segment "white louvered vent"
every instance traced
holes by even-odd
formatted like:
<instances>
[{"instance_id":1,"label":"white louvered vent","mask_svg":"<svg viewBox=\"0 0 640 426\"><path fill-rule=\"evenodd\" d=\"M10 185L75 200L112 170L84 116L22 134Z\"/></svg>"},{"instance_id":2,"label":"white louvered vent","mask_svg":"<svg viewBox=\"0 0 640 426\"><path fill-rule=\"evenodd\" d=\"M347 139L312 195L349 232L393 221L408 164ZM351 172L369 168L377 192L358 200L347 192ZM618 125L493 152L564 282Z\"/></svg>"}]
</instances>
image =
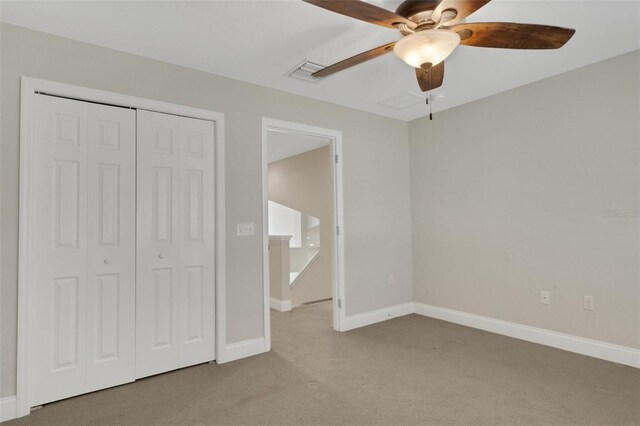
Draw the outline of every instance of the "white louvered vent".
<instances>
[{"instance_id":1,"label":"white louvered vent","mask_svg":"<svg viewBox=\"0 0 640 426\"><path fill-rule=\"evenodd\" d=\"M325 68L326 68L326 65L320 63L309 59L305 59L305 60L292 69L288 74L291 77L314 83L317 83L323 79L323 77L313 77L312 74Z\"/></svg>"},{"instance_id":2,"label":"white louvered vent","mask_svg":"<svg viewBox=\"0 0 640 426\"><path fill-rule=\"evenodd\" d=\"M379 102L380 105L390 108L398 110L406 109L426 102L426 98L422 95L416 94L411 92L407 92L402 94Z\"/></svg>"}]
</instances>

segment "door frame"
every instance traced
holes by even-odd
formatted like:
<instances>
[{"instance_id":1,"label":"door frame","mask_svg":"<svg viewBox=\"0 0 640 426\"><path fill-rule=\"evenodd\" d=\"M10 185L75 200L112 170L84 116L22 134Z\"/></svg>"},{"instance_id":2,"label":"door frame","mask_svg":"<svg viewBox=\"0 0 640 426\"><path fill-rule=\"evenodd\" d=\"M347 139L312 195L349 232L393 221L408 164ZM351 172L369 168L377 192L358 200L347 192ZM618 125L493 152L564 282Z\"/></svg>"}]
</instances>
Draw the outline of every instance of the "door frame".
<instances>
[{"instance_id":1,"label":"door frame","mask_svg":"<svg viewBox=\"0 0 640 426\"><path fill-rule=\"evenodd\" d=\"M263 253L263 278L265 351L270 351L271 345L270 308L268 215L268 162L267 154L268 132L273 131L298 134L308 136L321 137L329 140L333 180L332 185L333 213L335 230L333 240L332 295L333 315L332 322L334 331L343 331L346 315L345 281L344 262L344 227L343 204L342 132L341 131L263 117L262 122L262 233Z\"/></svg>"},{"instance_id":2,"label":"door frame","mask_svg":"<svg viewBox=\"0 0 640 426\"><path fill-rule=\"evenodd\" d=\"M224 362L228 358L225 352L226 342L225 219L225 167L224 114L212 111L77 86L22 76L21 82L20 133L19 235L18 298L16 416L21 417L30 414L30 397L29 393L30 373L29 323L31 250L30 243L31 206L32 184L32 155L34 128L33 120L34 116L35 96L40 93L78 100L146 110L206 120L215 122L215 212L216 216L215 231L215 328L215 357L218 362Z\"/></svg>"}]
</instances>

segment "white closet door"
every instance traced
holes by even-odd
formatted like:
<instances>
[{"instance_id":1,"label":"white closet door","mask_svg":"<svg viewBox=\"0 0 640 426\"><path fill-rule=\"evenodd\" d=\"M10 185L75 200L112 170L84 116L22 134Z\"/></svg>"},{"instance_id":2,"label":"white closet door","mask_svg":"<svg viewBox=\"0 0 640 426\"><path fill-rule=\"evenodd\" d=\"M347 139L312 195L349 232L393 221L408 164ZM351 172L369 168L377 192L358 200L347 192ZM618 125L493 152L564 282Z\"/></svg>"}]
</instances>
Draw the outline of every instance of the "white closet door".
<instances>
[{"instance_id":1,"label":"white closet door","mask_svg":"<svg viewBox=\"0 0 640 426\"><path fill-rule=\"evenodd\" d=\"M214 124L210 122L139 110L137 130L138 149L137 268L137 323L136 377L142 377L214 359L214 291L215 287L214 218Z\"/></svg>"},{"instance_id":2,"label":"white closet door","mask_svg":"<svg viewBox=\"0 0 640 426\"><path fill-rule=\"evenodd\" d=\"M34 406L94 390L96 386L107 387L133 380L134 350L134 269L135 241L131 238L134 214L135 111L40 95L36 97L34 123L32 194L32 222L29 226L31 251L30 326L30 404Z\"/></svg>"}]
</instances>

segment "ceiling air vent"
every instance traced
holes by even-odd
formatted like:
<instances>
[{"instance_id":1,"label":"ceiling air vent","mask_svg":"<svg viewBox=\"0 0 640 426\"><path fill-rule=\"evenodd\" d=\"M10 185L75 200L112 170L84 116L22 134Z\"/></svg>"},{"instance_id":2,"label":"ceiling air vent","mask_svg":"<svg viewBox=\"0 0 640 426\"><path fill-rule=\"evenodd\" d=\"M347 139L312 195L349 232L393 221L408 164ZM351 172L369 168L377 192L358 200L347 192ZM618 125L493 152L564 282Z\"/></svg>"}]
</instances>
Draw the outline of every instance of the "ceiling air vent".
<instances>
[{"instance_id":1,"label":"ceiling air vent","mask_svg":"<svg viewBox=\"0 0 640 426\"><path fill-rule=\"evenodd\" d=\"M302 63L299 64L291 70L288 74L291 77L314 83L317 83L324 78L313 77L312 74L323 69L327 67L326 65L317 62L309 59L305 59Z\"/></svg>"},{"instance_id":2,"label":"ceiling air vent","mask_svg":"<svg viewBox=\"0 0 640 426\"><path fill-rule=\"evenodd\" d=\"M397 110L401 110L409 108L426 102L426 98L422 95L416 94L411 92L407 92L379 102L380 105Z\"/></svg>"}]
</instances>

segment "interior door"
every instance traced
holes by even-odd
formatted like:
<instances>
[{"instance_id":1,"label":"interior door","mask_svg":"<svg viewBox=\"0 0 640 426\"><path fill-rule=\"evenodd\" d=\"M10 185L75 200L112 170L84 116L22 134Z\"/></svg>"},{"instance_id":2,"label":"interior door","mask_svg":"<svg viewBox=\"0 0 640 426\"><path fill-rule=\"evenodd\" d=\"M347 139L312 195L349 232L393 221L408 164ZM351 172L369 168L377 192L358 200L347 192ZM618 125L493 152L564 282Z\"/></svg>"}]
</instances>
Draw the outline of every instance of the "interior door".
<instances>
[{"instance_id":1,"label":"interior door","mask_svg":"<svg viewBox=\"0 0 640 426\"><path fill-rule=\"evenodd\" d=\"M143 377L186 366L213 360L215 351L214 342L215 263L214 240L214 122L192 119L147 111L138 110L137 121L138 162L137 177L137 268L136 377Z\"/></svg>"},{"instance_id":2,"label":"interior door","mask_svg":"<svg viewBox=\"0 0 640 426\"><path fill-rule=\"evenodd\" d=\"M30 341L30 404L34 406L98 389L134 380L135 352L134 330L135 318L135 244L133 227L135 222L135 111L38 94L35 100L31 221L29 225L31 252L31 278L29 331Z\"/></svg>"}]
</instances>

